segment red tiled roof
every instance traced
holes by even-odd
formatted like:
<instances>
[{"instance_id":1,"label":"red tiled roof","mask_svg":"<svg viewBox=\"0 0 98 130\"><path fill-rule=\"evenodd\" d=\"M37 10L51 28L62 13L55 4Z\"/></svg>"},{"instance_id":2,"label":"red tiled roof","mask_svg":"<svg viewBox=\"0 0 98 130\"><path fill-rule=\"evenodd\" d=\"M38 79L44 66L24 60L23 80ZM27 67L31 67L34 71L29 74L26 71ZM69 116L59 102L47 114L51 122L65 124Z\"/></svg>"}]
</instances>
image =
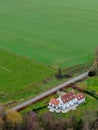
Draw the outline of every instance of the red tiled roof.
<instances>
[{"instance_id":1,"label":"red tiled roof","mask_svg":"<svg viewBox=\"0 0 98 130\"><path fill-rule=\"evenodd\" d=\"M55 100L55 98L51 98L49 102L49 103L53 103Z\"/></svg>"},{"instance_id":2,"label":"red tiled roof","mask_svg":"<svg viewBox=\"0 0 98 130\"><path fill-rule=\"evenodd\" d=\"M65 103L70 101L76 97L75 93L72 91L66 94L61 96L61 101L62 99L63 103Z\"/></svg>"},{"instance_id":3,"label":"red tiled roof","mask_svg":"<svg viewBox=\"0 0 98 130\"><path fill-rule=\"evenodd\" d=\"M53 98L51 98L49 102L50 103L56 106L60 103L59 102L57 99Z\"/></svg>"},{"instance_id":4,"label":"red tiled roof","mask_svg":"<svg viewBox=\"0 0 98 130\"><path fill-rule=\"evenodd\" d=\"M78 100L81 100L85 98L83 94L84 93L79 93L81 94L77 94L76 97Z\"/></svg>"}]
</instances>

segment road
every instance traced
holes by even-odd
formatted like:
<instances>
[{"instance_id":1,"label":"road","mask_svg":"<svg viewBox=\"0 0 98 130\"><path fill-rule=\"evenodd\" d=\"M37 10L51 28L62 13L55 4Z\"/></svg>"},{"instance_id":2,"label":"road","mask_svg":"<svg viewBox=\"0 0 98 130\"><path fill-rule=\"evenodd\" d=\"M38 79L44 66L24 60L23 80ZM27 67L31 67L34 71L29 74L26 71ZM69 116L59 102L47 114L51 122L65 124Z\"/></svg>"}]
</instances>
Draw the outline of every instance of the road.
<instances>
[{"instance_id":1,"label":"road","mask_svg":"<svg viewBox=\"0 0 98 130\"><path fill-rule=\"evenodd\" d=\"M59 90L64 88L73 83L85 78L88 76L88 72L86 72L72 79L70 79L70 80L63 83L45 92L29 100L28 100L25 102L19 105L17 105L17 106L12 108L12 110L20 111L29 106L32 104L33 104L47 97L52 94L57 92Z\"/></svg>"}]
</instances>

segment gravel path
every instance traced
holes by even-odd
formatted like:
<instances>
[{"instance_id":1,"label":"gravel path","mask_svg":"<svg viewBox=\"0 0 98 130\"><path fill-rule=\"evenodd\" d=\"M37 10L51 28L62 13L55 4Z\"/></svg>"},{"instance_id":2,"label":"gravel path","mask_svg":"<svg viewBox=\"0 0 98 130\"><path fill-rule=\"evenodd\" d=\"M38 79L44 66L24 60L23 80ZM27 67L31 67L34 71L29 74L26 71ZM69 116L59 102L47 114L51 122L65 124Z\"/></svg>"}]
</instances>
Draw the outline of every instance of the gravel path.
<instances>
[{"instance_id":1,"label":"gravel path","mask_svg":"<svg viewBox=\"0 0 98 130\"><path fill-rule=\"evenodd\" d=\"M86 78L88 76L88 72L86 72L74 78L59 85L41 94L29 100L28 100L25 102L19 105L17 105L17 106L12 108L12 110L20 111L27 107L28 106L43 99L54 93L55 93L59 90L66 87L67 86L79 80Z\"/></svg>"}]
</instances>

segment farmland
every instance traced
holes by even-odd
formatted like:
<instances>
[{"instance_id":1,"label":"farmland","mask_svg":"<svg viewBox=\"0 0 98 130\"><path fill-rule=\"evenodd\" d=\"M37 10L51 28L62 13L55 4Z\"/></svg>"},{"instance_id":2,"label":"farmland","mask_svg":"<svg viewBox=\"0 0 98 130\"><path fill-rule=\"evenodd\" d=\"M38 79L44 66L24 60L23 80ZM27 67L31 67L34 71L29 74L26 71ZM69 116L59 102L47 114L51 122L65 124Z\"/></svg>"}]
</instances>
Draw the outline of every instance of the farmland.
<instances>
[{"instance_id":1,"label":"farmland","mask_svg":"<svg viewBox=\"0 0 98 130\"><path fill-rule=\"evenodd\" d=\"M0 102L15 101L22 100L31 96L33 96L40 92L45 90L47 88L41 87L44 85L42 85L44 80L48 80L48 78L53 77L55 71L54 70L47 67L41 64L37 63L26 57L21 57L18 55L13 54L15 53L11 53L7 51L5 51L1 49L0 52Z\"/></svg>"},{"instance_id":2,"label":"farmland","mask_svg":"<svg viewBox=\"0 0 98 130\"><path fill-rule=\"evenodd\" d=\"M96 0L82 0L84 1L76 0L46 0L19 0L15 1L11 0L5 1L1 0L0 3L0 48L3 48L12 51L21 55L31 57L32 59L47 65L55 65L65 67L87 62L93 59L94 50L97 45L98 41L98 1Z\"/></svg>"},{"instance_id":3,"label":"farmland","mask_svg":"<svg viewBox=\"0 0 98 130\"><path fill-rule=\"evenodd\" d=\"M34 97L39 95L61 83L66 81L71 78L84 72L89 70L95 57L94 52L97 45L98 47L98 0L35 0L0 0L0 104L3 104L6 109L11 108ZM84 94L86 98L86 102L78 107L75 111L71 111L65 114L52 113L55 117L51 123L58 127L60 123L56 119L59 117L64 119L71 118L75 119L75 121L79 119L83 119L83 121L89 125L90 124L98 118L98 75L93 77L89 77L82 81L74 83L86 91L83 92L89 92ZM28 108L24 110L20 113L24 115L31 110L37 112L40 121L43 114L48 111L47 106L49 101L51 97L58 97L57 93L54 94L33 105L28 106ZM60 66L63 75L63 79L59 80L58 81L55 77ZM68 92L73 89L76 93L80 92L75 89L71 87L61 91ZM33 122L35 120L30 120L31 124L38 124ZM0 116L1 123L5 124ZM45 120L49 118L45 116ZM76 121L72 124L76 125ZM50 123L46 123L48 127ZM6 120L7 124L10 120L8 121ZM43 127L43 125L41 122L40 123ZM30 124L30 129L32 128ZM62 122L63 120L59 121ZM97 118L96 117L97 112Z\"/></svg>"},{"instance_id":4,"label":"farmland","mask_svg":"<svg viewBox=\"0 0 98 130\"><path fill-rule=\"evenodd\" d=\"M0 63L0 102L6 103L10 101L14 102L15 101L22 101L33 96L37 95L42 92L45 91L51 87L53 87L51 82L48 82L45 87L45 83L53 77L55 73L55 70L47 67L47 65L59 67L60 66L66 68L70 67L75 65L88 63L94 59L94 51L97 45L98 41L98 0L73 0L75 1L69 0L25 0L6 0L8 1L1 0L0 3ZM90 85L88 88L91 89ZM93 91L96 89L94 87ZM97 88L97 85L94 86ZM89 101L90 99L86 99Z\"/></svg>"}]
</instances>

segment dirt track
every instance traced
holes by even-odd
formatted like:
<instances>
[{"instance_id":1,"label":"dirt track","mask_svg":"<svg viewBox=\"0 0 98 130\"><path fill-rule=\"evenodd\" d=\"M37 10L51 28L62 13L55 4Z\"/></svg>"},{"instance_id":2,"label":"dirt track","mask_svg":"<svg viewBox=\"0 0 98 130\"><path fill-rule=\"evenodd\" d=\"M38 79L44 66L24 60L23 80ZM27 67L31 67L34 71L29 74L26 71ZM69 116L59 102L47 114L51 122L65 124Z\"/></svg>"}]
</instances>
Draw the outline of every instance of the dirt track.
<instances>
[{"instance_id":1,"label":"dirt track","mask_svg":"<svg viewBox=\"0 0 98 130\"><path fill-rule=\"evenodd\" d=\"M52 94L57 92L59 90L66 87L71 84L85 78L88 76L88 72L86 72L72 79L57 86L41 94L40 95L33 98L29 100L28 100L25 102L19 105L17 105L17 106L12 108L12 110L20 111L27 107L28 106L41 100L47 97Z\"/></svg>"}]
</instances>

